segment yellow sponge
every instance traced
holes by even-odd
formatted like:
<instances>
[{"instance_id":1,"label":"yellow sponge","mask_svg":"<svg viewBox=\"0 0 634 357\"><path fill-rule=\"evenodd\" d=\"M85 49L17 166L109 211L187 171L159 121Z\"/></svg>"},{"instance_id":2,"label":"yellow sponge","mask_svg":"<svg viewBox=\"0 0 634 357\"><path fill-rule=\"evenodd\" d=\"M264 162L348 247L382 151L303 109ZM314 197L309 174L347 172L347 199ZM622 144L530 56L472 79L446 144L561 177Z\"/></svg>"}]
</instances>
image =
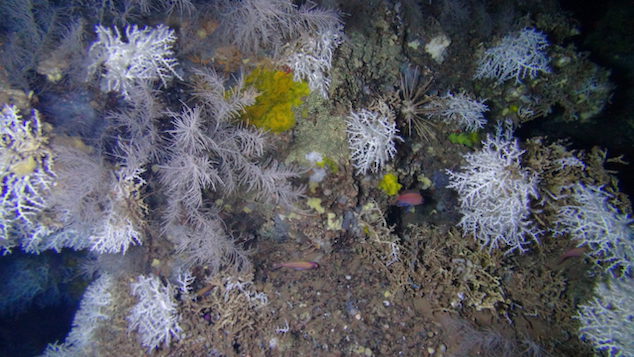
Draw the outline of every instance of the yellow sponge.
<instances>
[{"instance_id":1,"label":"yellow sponge","mask_svg":"<svg viewBox=\"0 0 634 357\"><path fill-rule=\"evenodd\" d=\"M293 108L302 104L302 98L308 95L310 92L307 82L295 82L291 73L263 68L256 68L246 79L246 84L254 87L259 93L254 104L246 108L246 112L244 116L247 122L257 127L279 133L293 128L295 124L295 117L293 112Z\"/></svg>"}]
</instances>

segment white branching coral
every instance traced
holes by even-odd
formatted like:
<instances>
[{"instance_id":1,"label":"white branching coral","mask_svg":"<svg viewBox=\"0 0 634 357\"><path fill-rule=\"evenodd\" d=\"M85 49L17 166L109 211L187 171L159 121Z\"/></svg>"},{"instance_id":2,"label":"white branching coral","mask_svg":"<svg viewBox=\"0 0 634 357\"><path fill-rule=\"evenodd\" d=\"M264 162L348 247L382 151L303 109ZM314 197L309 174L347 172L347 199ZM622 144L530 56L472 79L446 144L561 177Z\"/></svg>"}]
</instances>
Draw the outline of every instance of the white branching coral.
<instances>
[{"instance_id":1,"label":"white branching coral","mask_svg":"<svg viewBox=\"0 0 634 357\"><path fill-rule=\"evenodd\" d=\"M517 140L513 138L510 128L503 129L500 125L495 136L489 135L480 150L463 156L467 163L459 172L447 171L450 177L449 187L455 189L459 196L460 210L463 216L459 223L464 235L471 234L484 247L488 247L489 251L498 248L505 248L509 254L514 251L525 252L530 239L536 241L540 232L530 218L531 213L530 200L538 197L538 176L521 166L520 159L523 152L520 148Z\"/></svg>"},{"instance_id":2,"label":"white branching coral","mask_svg":"<svg viewBox=\"0 0 634 357\"><path fill-rule=\"evenodd\" d=\"M93 229L92 234L88 237L90 250L100 253L125 253L131 245L140 245L142 241L142 218L145 212L146 208L140 196L140 191L146 181L141 178L142 170L130 173L123 167L115 171L115 179L111 181L112 186L105 201L109 205L105 210L104 215L98 224Z\"/></svg>"},{"instance_id":3,"label":"white branching coral","mask_svg":"<svg viewBox=\"0 0 634 357\"><path fill-rule=\"evenodd\" d=\"M308 80L310 90L318 92L322 97L327 98L330 81L329 75L332 64L332 59L334 51L342 42L342 28L336 28L333 30L328 30L324 33L319 33L312 36L305 36L300 39L297 44L294 52L288 55L285 62L293 71L295 81Z\"/></svg>"},{"instance_id":4,"label":"white branching coral","mask_svg":"<svg viewBox=\"0 0 634 357\"><path fill-rule=\"evenodd\" d=\"M403 139L397 135L398 131L394 119L394 115L385 103L379 103L374 110L363 109L357 112L351 112L347 119L347 130L349 146L351 151L351 158L358 174L366 174L368 171L377 172L390 160L395 156L396 152L395 142Z\"/></svg>"},{"instance_id":5,"label":"white branching coral","mask_svg":"<svg viewBox=\"0 0 634 357\"><path fill-rule=\"evenodd\" d=\"M17 244L17 235L30 235L37 225L36 218L46 205L47 195L55 177L53 170L53 155L47 144L48 138L44 135L38 112L34 111L30 117L23 117L15 106L5 106L0 114L0 173L2 181L2 188L0 204L0 252L10 252L11 248Z\"/></svg>"},{"instance_id":6,"label":"white branching coral","mask_svg":"<svg viewBox=\"0 0 634 357\"><path fill-rule=\"evenodd\" d=\"M129 325L128 326L129 330L137 330L141 339L142 344L148 348L148 353L162 345L168 346L173 339L180 339L182 328L180 327L176 301L173 296L175 292L173 287L169 283L165 287L158 277L140 275L136 281L131 284L131 291L138 301L132 309L128 318Z\"/></svg>"},{"instance_id":7,"label":"white branching coral","mask_svg":"<svg viewBox=\"0 0 634 357\"><path fill-rule=\"evenodd\" d=\"M99 25L95 27L98 38L89 49L89 57L90 61L89 72L94 75L96 73L102 77L102 88L106 91L119 91L125 98L130 99L130 92L147 82L152 82L160 80L165 87L168 81L175 76L180 78L175 69L177 62L173 57L174 53L172 47L176 39L174 31L162 25L155 28L147 27L140 29L135 25L125 27L126 42L122 41L122 36L116 27L112 30Z\"/></svg>"},{"instance_id":8,"label":"white branching coral","mask_svg":"<svg viewBox=\"0 0 634 357\"><path fill-rule=\"evenodd\" d=\"M499 44L485 51L484 55L479 59L477 69L474 78L488 78L493 79L500 84L510 79L514 79L516 83L520 83L525 77L534 78L541 72L550 72L549 64L549 60L545 51L549 44L545 34L532 28L526 28L519 31L505 36Z\"/></svg>"},{"instance_id":9,"label":"white branching coral","mask_svg":"<svg viewBox=\"0 0 634 357\"><path fill-rule=\"evenodd\" d=\"M424 108L430 115L450 124L459 126L462 130L473 131L483 128L486 123L486 119L483 113L489 110L488 106L481 101L471 98L464 93L454 94L448 92L445 96L439 97L430 101Z\"/></svg>"},{"instance_id":10,"label":"white branching coral","mask_svg":"<svg viewBox=\"0 0 634 357\"><path fill-rule=\"evenodd\" d=\"M101 326L113 315L115 307L115 303L112 292L115 287L115 281L113 277L108 274L104 274L90 284L83 295L79 308L75 315L71 329L63 344L49 344L43 355L47 357L60 356L79 356L94 355L95 335L96 330Z\"/></svg>"},{"instance_id":11,"label":"white branching coral","mask_svg":"<svg viewBox=\"0 0 634 357\"><path fill-rule=\"evenodd\" d=\"M257 307L261 307L268 304L268 296L263 292L258 292L253 285L252 277L248 276L230 276L224 278L223 281L225 289L224 295L225 301L229 300L233 291L237 291L246 298L250 305Z\"/></svg>"},{"instance_id":12,"label":"white branching coral","mask_svg":"<svg viewBox=\"0 0 634 357\"><path fill-rule=\"evenodd\" d=\"M124 253L132 245L141 244L146 207L141 197L141 191L146 182L141 177L142 169L122 166L115 170L109 167L101 158L85 151L89 149L78 140L58 138L52 144L52 150L55 154L56 174L55 185L47 197L44 213L35 226L37 232L21 238L21 246L24 251L38 254L44 250L53 249L59 252L63 248L71 248L76 250L87 249L99 253Z\"/></svg>"},{"instance_id":13,"label":"white branching coral","mask_svg":"<svg viewBox=\"0 0 634 357\"><path fill-rule=\"evenodd\" d=\"M576 317L580 322L579 334L581 338L590 342L597 351L605 351L610 356L634 356L634 279L625 277L620 279L609 278L609 284L601 284L596 286L594 290L595 299L580 306Z\"/></svg>"},{"instance_id":14,"label":"white branching coral","mask_svg":"<svg viewBox=\"0 0 634 357\"><path fill-rule=\"evenodd\" d=\"M292 43L290 47L290 54L287 55L284 61L293 71L295 81L307 80L311 90L320 93L322 97L327 98L330 81L329 75L332 65L332 60L334 52L339 45L343 42L343 27L338 15L335 11L325 10L319 10L322 14L322 19L323 25L318 27L314 33L302 32L302 36Z\"/></svg>"},{"instance_id":15,"label":"white branching coral","mask_svg":"<svg viewBox=\"0 0 634 357\"><path fill-rule=\"evenodd\" d=\"M571 187L573 193L572 197L576 204L568 205L561 208L558 217L556 235L569 234L571 238L577 241L579 246L587 246L589 250L588 254L599 264L603 266L605 270L617 275L624 273L631 274L634 261L634 233L631 226L634 221L631 217L622 213L609 202L614 197L600 187L578 183Z\"/></svg>"}]
</instances>

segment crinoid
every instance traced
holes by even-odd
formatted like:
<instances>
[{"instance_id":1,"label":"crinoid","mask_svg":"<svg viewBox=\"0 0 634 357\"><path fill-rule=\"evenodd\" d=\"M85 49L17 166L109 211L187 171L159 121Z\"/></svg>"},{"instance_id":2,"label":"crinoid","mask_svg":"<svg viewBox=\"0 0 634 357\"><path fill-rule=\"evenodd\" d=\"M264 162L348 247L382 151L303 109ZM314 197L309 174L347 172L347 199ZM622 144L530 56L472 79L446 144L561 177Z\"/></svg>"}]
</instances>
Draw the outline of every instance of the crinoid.
<instances>
[{"instance_id":1,"label":"crinoid","mask_svg":"<svg viewBox=\"0 0 634 357\"><path fill-rule=\"evenodd\" d=\"M407 123L410 136L412 125L414 126L418 135L428 140L435 138L435 135L432 129L433 123L426 118L427 111L424 106L431 100L425 93L433 79L430 75L422 79L420 67L409 64L401 71L400 78L400 113Z\"/></svg>"}]
</instances>

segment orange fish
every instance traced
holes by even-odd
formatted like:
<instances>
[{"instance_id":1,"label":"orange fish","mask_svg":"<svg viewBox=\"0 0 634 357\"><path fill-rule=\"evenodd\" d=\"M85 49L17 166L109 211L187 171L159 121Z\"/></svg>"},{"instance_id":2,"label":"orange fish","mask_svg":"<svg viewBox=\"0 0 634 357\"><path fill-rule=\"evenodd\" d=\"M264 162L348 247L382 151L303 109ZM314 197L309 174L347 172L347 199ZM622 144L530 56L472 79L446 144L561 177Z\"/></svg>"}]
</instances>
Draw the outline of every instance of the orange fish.
<instances>
[{"instance_id":1,"label":"orange fish","mask_svg":"<svg viewBox=\"0 0 634 357\"><path fill-rule=\"evenodd\" d=\"M399 207L410 207L422 204L424 201L423 196L419 192L415 191L406 191L397 196L396 200L395 205Z\"/></svg>"},{"instance_id":2,"label":"orange fish","mask_svg":"<svg viewBox=\"0 0 634 357\"><path fill-rule=\"evenodd\" d=\"M300 271L301 270L306 270L317 269L319 266L319 264L315 262L311 261L292 261L290 262L278 263L273 265L272 270L276 270L282 268L282 267Z\"/></svg>"}]
</instances>

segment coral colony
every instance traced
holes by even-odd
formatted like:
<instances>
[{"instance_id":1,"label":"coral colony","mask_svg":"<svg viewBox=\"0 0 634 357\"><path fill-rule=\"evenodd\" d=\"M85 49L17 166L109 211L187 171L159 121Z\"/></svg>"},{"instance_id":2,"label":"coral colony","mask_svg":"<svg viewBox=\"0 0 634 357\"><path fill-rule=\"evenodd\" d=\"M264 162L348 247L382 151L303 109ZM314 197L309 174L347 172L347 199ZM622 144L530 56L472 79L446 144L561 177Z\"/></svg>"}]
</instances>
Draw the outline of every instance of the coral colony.
<instances>
[{"instance_id":1,"label":"coral colony","mask_svg":"<svg viewBox=\"0 0 634 357\"><path fill-rule=\"evenodd\" d=\"M589 156L571 156L566 148L514 136L514 130L524 122L545 115L561 96L554 83L577 82L576 99L564 110L587 121L607 103L610 86L602 69L561 46L536 27L516 27L485 46L456 76L442 66L456 66L459 47L479 41L457 41L454 35L466 20L459 0L437 5L443 14L434 34L382 37L371 49L359 40L361 19L312 3L287 0L200 1L110 0L92 8L77 0L62 10L47 2L7 0L0 4L2 60L0 64L0 168L2 183L0 210L0 250L8 262L1 265L0 314L18 314L57 289L53 278L67 283L83 273L89 280L66 339L48 344L43 356L100 356L111 337L114 354L216 355L253 354L249 347L281 355L280 338L307 338L311 318L265 308L280 296L274 283L260 284L253 279L273 279L280 274L320 274L329 264L298 257L270 264L256 244L273 236L276 244L309 242L324 256L343 244L355 245L350 254L367 254L403 291L418 295L430 282L419 278L430 268L460 287L441 308L461 312L490 310L510 322L525 311L508 284L531 272L522 263L563 248L584 249L588 278L595 282L594 295L570 299L567 320L577 319L580 341L610 355L634 355L633 296L634 237L630 203L600 163L591 165ZM390 8L391 25L373 14L370 33L403 29L401 4ZM383 211L389 208L419 220L391 228ZM357 321L369 322L352 300L342 304ZM256 316L277 317L283 328L258 326ZM245 331L276 336L254 342L240 341ZM69 11L70 25L59 25L52 11ZM439 232L452 246L436 249L433 232ZM383 307L391 308L395 292L385 288ZM589 67L586 77L565 67L571 60L577 68ZM38 259L58 259L65 266L38 265ZM443 267L434 267L449 251L457 252ZM566 76L565 80L537 83L542 76ZM360 345L345 352L369 355ZM558 270L545 273L550 280L563 276ZM296 148L300 133L309 148ZM589 95L598 108L575 107L588 104ZM473 336L498 336L473 329ZM29 87L46 98L40 104ZM529 15L515 21L527 26ZM548 295L563 299L562 290ZM336 315L323 311L324 320ZM151 18L152 26L138 24Z\"/></svg>"},{"instance_id":2,"label":"coral colony","mask_svg":"<svg viewBox=\"0 0 634 357\"><path fill-rule=\"evenodd\" d=\"M25 236L43 234L38 232L37 215L42 211L46 204L46 196L49 192L55 177L53 170L52 159L53 154L47 146L47 140L44 134L38 112L34 110L30 117L24 119L15 106L4 106L0 118L1 122L2 178L3 186L0 213L2 221L0 227L2 235L0 239L0 247L5 253L10 251L18 242L16 231Z\"/></svg>"},{"instance_id":3,"label":"coral colony","mask_svg":"<svg viewBox=\"0 0 634 357\"><path fill-rule=\"evenodd\" d=\"M355 112L351 112L347 121L349 146L351 151L351 158L358 173L365 174L369 171L378 172L383 167L393 158L396 152L395 142L402 139L397 134L398 130L394 121L393 115L385 103L380 103L377 109L373 111L365 109Z\"/></svg>"},{"instance_id":4,"label":"coral colony","mask_svg":"<svg viewBox=\"0 0 634 357\"><path fill-rule=\"evenodd\" d=\"M119 91L124 97L129 98L131 90L142 82L160 80L164 86L168 80L178 75L175 71L176 61L173 57L172 47L176 39L174 31L162 25L155 28L147 28L140 29L135 25L125 27L125 35L127 42L122 42L122 37L117 28L109 29L98 25L95 30L98 38L89 49L89 55L90 59L89 72L97 74L101 78L102 90L107 91ZM104 67L103 74L99 68Z\"/></svg>"},{"instance_id":5,"label":"coral colony","mask_svg":"<svg viewBox=\"0 0 634 357\"><path fill-rule=\"evenodd\" d=\"M71 330L63 343L53 343L49 345L43 355L58 356L72 356L92 352L91 342L95 337L95 331L98 327L100 322L109 320L113 312L114 298L112 291L114 287L113 277L108 274L103 274L92 282L85 292L79 308L74 317Z\"/></svg>"},{"instance_id":6,"label":"coral colony","mask_svg":"<svg viewBox=\"0 0 634 357\"><path fill-rule=\"evenodd\" d=\"M100 159L74 148L66 146L49 145L39 122L38 115L34 110L32 117L22 123L15 121L21 119L14 107L5 107L3 118L3 142L6 146L3 150L3 157L7 162L5 183L10 184L3 199L6 217L3 221L3 227L6 231L2 241L2 248L8 251L18 243L25 251L37 253L49 249L61 250L64 246L80 250L86 248L99 253L125 252L130 245L141 243L139 228L130 214L142 214L144 207L138 196L139 190L144 181L139 177L140 171L113 170L105 168ZM58 221L45 223L40 219L44 212L50 212Z\"/></svg>"},{"instance_id":7,"label":"coral colony","mask_svg":"<svg viewBox=\"0 0 634 357\"><path fill-rule=\"evenodd\" d=\"M634 327L632 323L634 316L634 279L629 278L625 279L609 279L608 283L596 285L594 293L595 296L593 300L583 304L579 308L579 312L576 318L581 322L580 333L581 337L591 342L597 350L608 352L609 356L631 355L631 351L634 350L634 341L632 337L634 333Z\"/></svg>"},{"instance_id":8,"label":"coral colony","mask_svg":"<svg viewBox=\"0 0 634 357\"><path fill-rule=\"evenodd\" d=\"M138 298L139 303L134 306L128 318L130 330L138 330L141 337L142 343L150 351L155 348L162 345L169 345L172 339L179 339L182 331L178 319L177 305L174 297L174 288L169 284L164 287L159 278L155 276L148 277L141 275L136 282L131 284L131 293Z\"/></svg>"},{"instance_id":9,"label":"coral colony","mask_svg":"<svg viewBox=\"0 0 634 357\"><path fill-rule=\"evenodd\" d=\"M559 228L555 230L557 235L568 234L581 246L587 246L590 250L589 255L609 272L619 276L625 274L629 276L632 272L632 264L634 264L634 233L631 228L633 221L631 217L622 213L609 202L612 196L600 187L577 183L572 188L572 197L576 204L565 206L561 208L557 222Z\"/></svg>"},{"instance_id":10,"label":"coral colony","mask_svg":"<svg viewBox=\"0 0 634 357\"><path fill-rule=\"evenodd\" d=\"M534 80L541 72L550 72L549 61L545 51L549 45L546 36L541 32L530 28L526 28L518 32L507 35L502 40L497 46L487 49L484 54L479 60L477 69L474 78L488 78L493 79L499 84L511 79L518 83L527 77Z\"/></svg>"},{"instance_id":11,"label":"coral colony","mask_svg":"<svg viewBox=\"0 0 634 357\"><path fill-rule=\"evenodd\" d=\"M536 241L540 233L531 218L530 200L539 198L537 187L539 180L535 174L522 167L520 159L523 153L517 140L512 137L512 133L507 124L506 128L499 126L495 135L489 135L478 152L464 154L464 159L467 163L460 172L447 171L450 177L449 186L458 192L461 212L463 216L459 223L465 235L471 235L484 247L490 249L503 248L508 253L515 251L524 252L531 240Z\"/></svg>"},{"instance_id":12,"label":"coral colony","mask_svg":"<svg viewBox=\"0 0 634 357\"><path fill-rule=\"evenodd\" d=\"M430 116L438 118L450 124L454 124L466 131L476 131L483 128L487 122L484 116L484 112L488 111L488 107L483 102L471 98L463 93L460 93L455 95L449 92L447 94L432 101L424 108Z\"/></svg>"}]
</instances>

